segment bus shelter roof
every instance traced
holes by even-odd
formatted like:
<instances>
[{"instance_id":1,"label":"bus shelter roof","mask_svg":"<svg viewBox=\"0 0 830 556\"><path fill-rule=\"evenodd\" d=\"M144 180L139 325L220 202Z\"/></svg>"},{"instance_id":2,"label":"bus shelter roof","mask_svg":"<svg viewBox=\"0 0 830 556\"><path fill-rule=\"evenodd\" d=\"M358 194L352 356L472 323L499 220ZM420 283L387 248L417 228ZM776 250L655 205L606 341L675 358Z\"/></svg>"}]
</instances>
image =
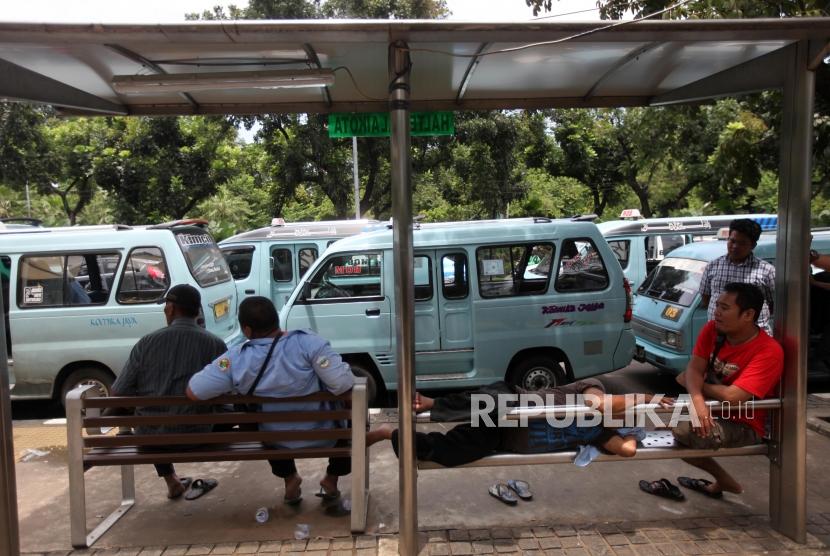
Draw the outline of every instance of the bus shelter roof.
<instances>
[{"instance_id":1,"label":"bus shelter roof","mask_svg":"<svg viewBox=\"0 0 830 556\"><path fill-rule=\"evenodd\" d=\"M645 106L681 102L780 87L785 75L784 48L799 40L811 41L811 67L817 67L826 55L830 18L794 18L790 19L715 20L558 23L544 21L516 23L468 23L447 21L302 20L296 21L205 21L176 24L92 24L0 23L0 97L55 105L67 114L116 114L149 115L364 112L388 110L388 53L391 42L405 41L411 60L411 110L469 110L568 107ZM327 85L296 88L259 81L264 74L317 74L327 77ZM114 81L132 79L161 83L178 76L199 84L146 85L139 92L117 92ZM251 78L251 83L229 85L228 74Z\"/></svg>"}]
</instances>

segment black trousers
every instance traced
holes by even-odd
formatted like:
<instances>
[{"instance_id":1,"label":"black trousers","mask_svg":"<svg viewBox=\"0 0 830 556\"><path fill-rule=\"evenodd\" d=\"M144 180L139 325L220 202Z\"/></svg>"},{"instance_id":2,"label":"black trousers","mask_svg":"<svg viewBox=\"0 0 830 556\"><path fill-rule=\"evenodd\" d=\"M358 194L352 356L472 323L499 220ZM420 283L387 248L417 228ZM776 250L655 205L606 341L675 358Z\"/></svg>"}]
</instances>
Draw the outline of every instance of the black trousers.
<instances>
[{"instance_id":1,"label":"black trousers","mask_svg":"<svg viewBox=\"0 0 830 556\"><path fill-rule=\"evenodd\" d=\"M416 458L422 461L432 461L447 467L451 467L466 464L492 454L500 450L503 430L497 427L473 427L468 424L462 424L455 427L446 433L435 432L425 433L415 432ZM399 456L399 429L392 431L391 442L396 455Z\"/></svg>"},{"instance_id":2,"label":"black trousers","mask_svg":"<svg viewBox=\"0 0 830 556\"><path fill-rule=\"evenodd\" d=\"M155 469L159 477L164 477L169 476L175 473L174 465L170 463L163 463L161 464L154 464Z\"/></svg>"},{"instance_id":3,"label":"black trousers","mask_svg":"<svg viewBox=\"0 0 830 556\"><path fill-rule=\"evenodd\" d=\"M276 459L274 460L268 460L274 475L284 479L298 472L297 471L294 459ZM347 457L333 457L328 460L329 462L326 471L327 474L340 477L351 473L351 458ZM336 442L335 447L347 447L349 444L349 440L341 439Z\"/></svg>"}]
</instances>

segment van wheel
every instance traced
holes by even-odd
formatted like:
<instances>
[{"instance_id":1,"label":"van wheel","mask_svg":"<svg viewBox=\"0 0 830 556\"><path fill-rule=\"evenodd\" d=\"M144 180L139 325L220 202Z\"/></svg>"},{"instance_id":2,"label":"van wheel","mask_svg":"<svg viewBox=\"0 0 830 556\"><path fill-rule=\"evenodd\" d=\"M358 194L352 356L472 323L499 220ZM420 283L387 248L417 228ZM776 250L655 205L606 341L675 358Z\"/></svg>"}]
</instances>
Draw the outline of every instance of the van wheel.
<instances>
[{"instance_id":1,"label":"van wheel","mask_svg":"<svg viewBox=\"0 0 830 556\"><path fill-rule=\"evenodd\" d=\"M358 377L365 377L367 380L367 393L368 405L371 407L380 407L384 397L383 393L374 374L362 364L358 363L349 363L353 374Z\"/></svg>"},{"instance_id":2,"label":"van wheel","mask_svg":"<svg viewBox=\"0 0 830 556\"><path fill-rule=\"evenodd\" d=\"M99 396L105 397L110 395L113 382L113 377L107 372L101 369L92 367L80 368L70 373L62 382L60 392L60 403L65 406L66 395L72 390L83 385L93 385L97 391Z\"/></svg>"},{"instance_id":3,"label":"van wheel","mask_svg":"<svg viewBox=\"0 0 830 556\"><path fill-rule=\"evenodd\" d=\"M533 356L524 359L516 365L509 375L508 381L511 385L532 391L562 386L568 382L567 377L558 360L545 356Z\"/></svg>"}]
</instances>

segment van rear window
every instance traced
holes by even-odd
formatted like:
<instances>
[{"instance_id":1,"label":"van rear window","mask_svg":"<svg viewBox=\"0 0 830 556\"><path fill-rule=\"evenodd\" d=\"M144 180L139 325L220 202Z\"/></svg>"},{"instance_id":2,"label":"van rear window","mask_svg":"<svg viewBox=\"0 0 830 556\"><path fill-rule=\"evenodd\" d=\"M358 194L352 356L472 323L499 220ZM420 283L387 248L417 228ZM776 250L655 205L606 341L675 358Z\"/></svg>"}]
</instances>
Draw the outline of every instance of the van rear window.
<instances>
[{"instance_id":1,"label":"van rear window","mask_svg":"<svg viewBox=\"0 0 830 556\"><path fill-rule=\"evenodd\" d=\"M200 230L193 229L189 230L174 231L177 242L185 257L190 271L193 277L200 286L206 287L225 282L231 280L232 275L224 257L210 234Z\"/></svg>"},{"instance_id":2,"label":"van rear window","mask_svg":"<svg viewBox=\"0 0 830 556\"><path fill-rule=\"evenodd\" d=\"M553 256L553 246L549 244L518 244L481 247L476 252L479 287L479 294L485 298L505 297L544 294L547 290L550 272L550 261Z\"/></svg>"},{"instance_id":3,"label":"van rear window","mask_svg":"<svg viewBox=\"0 0 830 556\"><path fill-rule=\"evenodd\" d=\"M638 293L655 299L663 300L685 306L690 306L699 290L700 282L707 263L701 260L669 257L663 260L647 277L638 290Z\"/></svg>"}]
</instances>

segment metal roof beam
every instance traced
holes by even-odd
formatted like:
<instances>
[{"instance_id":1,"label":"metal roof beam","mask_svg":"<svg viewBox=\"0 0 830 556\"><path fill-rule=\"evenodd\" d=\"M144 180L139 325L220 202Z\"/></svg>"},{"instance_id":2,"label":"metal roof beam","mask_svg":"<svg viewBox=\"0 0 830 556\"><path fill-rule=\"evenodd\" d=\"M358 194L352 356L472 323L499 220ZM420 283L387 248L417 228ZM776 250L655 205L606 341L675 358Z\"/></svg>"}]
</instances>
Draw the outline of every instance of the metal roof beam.
<instances>
[{"instance_id":1,"label":"metal roof beam","mask_svg":"<svg viewBox=\"0 0 830 556\"><path fill-rule=\"evenodd\" d=\"M592 98L595 92L600 85L604 81L613 74L633 60L637 58L641 55L661 45L662 43L653 42L634 50L619 60L595 82L584 96L583 99L587 101Z\"/></svg>"},{"instance_id":2,"label":"metal roof beam","mask_svg":"<svg viewBox=\"0 0 830 556\"><path fill-rule=\"evenodd\" d=\"M474 57L470 61L463 77L456 96L456 103L460 103L464 95L471 80L473 74L481 59L481 55L489 45L489 43L483 43L478 48Z\"/></svg>"},{"instance_id":3,"label":"metal roof beam","mask_svg":"<svg viewBox=\"0 0 830 556\"><path fill-rule=\"evenodd\" d=\"M139 63L149 68L159 74L167 74L168 72L154 62L135 52L120 45L114 44L107 44L106 46L111 49L132 61ZM179 95L193 107L198 109L198 104L188 92L179 92Z\"/></svg>"},{"instance_id":4,"label":"metal roof beam","mask_svg":"<svg viewBox=\"0 0 830 556\"><path fill-rule=\"evenodd\" d=\"M304 43L303 48L305 51L308 59L307 62L316 66L317 69L324 69L315 50L310 43ZM324 102L331 107L332 101L328 86L324 86L322 89L322 94Z\"/></svg>"},{"instance_id":5,"label":"metal roof beam","mask_svg":"<svg viewBox=\"0 0 830 556\"><path fill-rule=\"evenodd\" d=\"M727 69L666 93L654 97L649 105L655 106L693 102L721 97L751 93L769 89L779 88L783 87L783 82L789 60L787 53L790 47L785 47Z\"/></svg>"},{"instance_id":6,"label":"metal roof beam","mask_svg":"<svg viewBox=\"0 0 830 556\"><path fill-rule=\"evenodd\" d=\"M13 100L54 105L81 110L88 113L125 115L129 112L124 106L110 102L101 98L2 59L0 59L0 98L7 98Z\"/></svg>"}]
</instances>

